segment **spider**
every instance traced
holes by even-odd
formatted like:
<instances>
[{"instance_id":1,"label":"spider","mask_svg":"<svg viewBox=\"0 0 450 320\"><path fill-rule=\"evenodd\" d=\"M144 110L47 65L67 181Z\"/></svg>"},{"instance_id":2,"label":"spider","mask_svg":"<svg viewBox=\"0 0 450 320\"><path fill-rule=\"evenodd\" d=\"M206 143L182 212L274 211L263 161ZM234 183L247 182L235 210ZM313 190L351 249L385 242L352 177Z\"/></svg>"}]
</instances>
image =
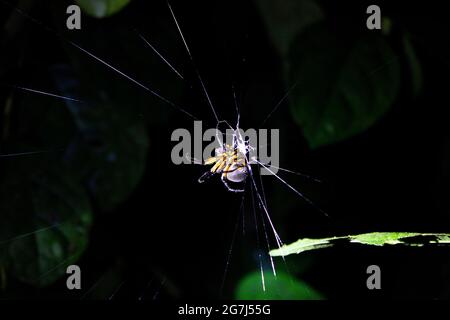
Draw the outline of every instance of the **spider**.
<instances>
[{"instance_id":1,"label":"spider","mask_svg":"<svg viewBox=\"0 0 450 320\"><path fill-rule=\"evenodd\" d=\"M246 180L248 172L248 162L246 157L247 147L244 142L242 147L238 142L234 146L227 144L225 144L221 147L215 149L215 156L208 158L203 165L213 165L210 170L204 173L199 179L199 183L203 183L208 178L215 174L221 174L221 179L228 191L235 192L244 192L245 188L235 188L230 185L229 182L237 184L244 182Z\"/></svg>"}]
</instances>

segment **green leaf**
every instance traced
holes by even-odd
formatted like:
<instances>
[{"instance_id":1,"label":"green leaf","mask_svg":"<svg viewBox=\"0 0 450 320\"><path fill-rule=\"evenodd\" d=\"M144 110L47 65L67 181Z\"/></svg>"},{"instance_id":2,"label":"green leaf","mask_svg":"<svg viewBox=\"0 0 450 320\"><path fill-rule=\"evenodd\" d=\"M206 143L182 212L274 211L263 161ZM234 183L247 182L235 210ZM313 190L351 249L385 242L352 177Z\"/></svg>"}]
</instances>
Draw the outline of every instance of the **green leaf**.
<instances>
[{"instance_id":1,"label":"green leaf","mask_svg":"<svg viewBox=\"0 0 450 320\"><path fill-rule=\"evenodd\" d=\"M376 232L372 233L369 233L357 235L341 236L317 239L303 238L291 244L282 246L281 248L270 251L270 256L284 256L301 253L307 251L330 247L343 242L375 246L396 245L416 246L417 247L424 246L428 244L446 245L450 245L450 234L428 233L389 232Z\"/></svg>"},{"instance_id":2,"label":"green leaf","mask_svg":"<svg viewBox=\"0 0 450 320\"><path fill-rule=\"evenodd\" d=\"M292 41L305 27L323 19L323 13L316 1L310 0L286 0L281 2L270 0L256 0L255 2L267 27L269 35L278 51L282 56L286 56Z\"/></svg>"},{"instance_id":3,"label":"green leaf","mask_svg":"<svg viewBox=\"0 0 450 320\"><path fill-rule=\"evenodd\" d=\"M100 129L92 144L98 143L102 147L97 149L91 145L80 144L69 161L76 173L86 181L89 191L94 197L95 202L102 211L110 211L129 197L139 182L145 170L149 142L143 121L138 120L134 123L127 123L124 119L120 120L120 113L106 112L109 108L96 107L95 119L83 119L83 124L80 128L84 134L89 134L87 130L92 129ZM94 116L91 112L90 116Z\"/></svg>"},{"instance_id":4,"label":"green leaf","mask_svg":"<svg viewBox=\"0 0 450 320\"><path fill-rule=\"evenodd\" d=\"M299 83L290 96L291 110L295 121L303 128L304 134L310 145L314 148L344 140L363 132L375 123L392 105L398 94L400 81L400 68L398 58L380 34L371 34L356 38L330 30L326 27L319 24L304 31L293 43L290 50L290 61L289 78L291 83Z\"/></svg>"},{"instance_id":5,"label":"green leaf","mask_svg":"<svg viewBox=\"0 0 450 320\"><path fill-rule=\"evenodd\" d=\"M241 300L316 300L323 299L323 296L306 283L282 272L278 272L276 278L271 271L264 272L264 285L265 291L263 288L261 272L259 270L246 275L239 283L235 293L235 298Z\"/></svg>"},{"instance_id":6,"label":"green leaf","mask_svg":"<svg viewBox=\"0 0 450 320\"><path fill-rule=\"evenodd\" d=\"M82 9L86 13L97 18L102 18L110 16L118 12L124 8L131 0L76 0L76 2Z\"/></svg>"},{"instance_id":7,"label":"green leaf","mask_svg":"<svg viewBox=\"0 0 450 320\"><path fill-rule=\"evenodd\" d=\"M59 89L65 96L80 96L79 92L83 92L82 96L90 96L89 103L82 104L76 103L66 103L74 124L74 135L82 134L83 139L75 139L71 144L71 154L65 158L68 164L81 183L87 187L97 206L103 211L110 211L128 198L139 182L145 170L149 142L144 120L137 116L137 112L132 106L128 106L124 100L133 101L116 91L117 97L110 92L101 91L102 97L86 93L81 89L82 83L73 75L66 71L58 83ZM54 123L59 122L48 120L52 122L42 130L46 136L51 136L55 129ZM93 81L97 78L93 76Z\"/></svg>"},{"instance_id":8,"label":"green leaf","mask_svg":"<svg viewBox=\"0 0 450 320\"><path fill-rule=\"evenodd\" d=\"M88 234L92 221L92 214L89 199L81 186L71 177L70 172L59 167L52 170L45 171L28 166L23 168L22 173L16 170L21 160L15 159L14 169L7 173L0 189L0 197L2 205L2 213L0 217L0 242L5 251L0 262L12 274L23 282L38 286L45 286L51 284L65 274L67 266L77 261L84 251L88 243Z\"/></svg>"}]
</instances>

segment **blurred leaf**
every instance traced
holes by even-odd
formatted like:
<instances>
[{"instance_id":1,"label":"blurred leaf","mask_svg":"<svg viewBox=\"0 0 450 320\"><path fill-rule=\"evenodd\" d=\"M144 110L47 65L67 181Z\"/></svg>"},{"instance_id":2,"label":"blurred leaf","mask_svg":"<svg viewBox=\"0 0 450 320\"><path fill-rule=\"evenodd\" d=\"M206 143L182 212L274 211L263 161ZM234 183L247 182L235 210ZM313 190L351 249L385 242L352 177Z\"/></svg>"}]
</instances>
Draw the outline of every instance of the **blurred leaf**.
<instances>
[{"instance_id":1,"label":"blurred leaf","mask_svg":"<svg viewBox=\"0 0 450 320\"><path fill-rule=\"evenodd\" d=\"M272 250L270 253L271 256L284 256L301 253L307 251L330 247L339 243L345 242L376 246L394 245L423 246L427 244L450 245L450 234L423 233L389 232L376 232L364 234L315 239L304 238L288 245L283 245L281 248Z\"/></svg>"},{"instance_id":2,"label":"blurred leaf","mask_svg":"<svg viewBox=\"0 0 450 320\"><path fill-rule=\"evenodd\" d=\"M235 298L241 300L316 300L323 299L323 296L314 289L304 282L282 272L277 272L277 276L275 277L272 272L264 272L264 276L265 292L263 289L261 273L262 272L256 271L245 276L239 283L235 293Z\"/></svg>"},{"instance_id":3,"label":"blurred leaf","mask_svg":"<svg viewBox=\"0 0 450 320\"><path fill-rule=\"evenodd\" d=\"M287 55L290 45L293 40L305 27L322 19L323 19L323 12L317 3L312 0L286 0L281 2L270 0L254 0L261 13L263 19L268 29L269 34L275 46L281 55L283 56Z\"/></svg>"},{"instance_id":4,"label":"blurred leaf","mask_svg":"<svg viewBox=\"0 0 450 320\"><path fill-rule=\"evenodd\" d=\"M68 160L85 183L89 191L94 197L96 204L104 211L109 211L128 198L140 180L145 170L148 145L147 133L142 120L135 123L120 122L120 113L107 113L108 108L97 106L93 109L100 112L95 117L103 115L103 117L85 123L80 128L88 141L82 141L78 144L73 145L73 152Z\"/></svg>"},{"instance_id":5,"label":"blurred leaf","mask_svg":"<svg viewBox=\"0 0 450 320\"><path fill-rule=\"evenodd\" d=\"M140 180L145 170L147 153L149 143L144 121L138 116L133 108L118 104L117 100L112 99L107 92L102 92L102 98L92 96L92 102L82 104L71 102L66 103L78 130L82 137L72 141L66 160L79 177L81 183L85 185L93 196L98 206L104 211L109 211L128 198ZM59 89L65 96L79 96L82 91L80 82L69 71L60 69L56 71Z\"/></svg>"},{"instance_id":6,"label":"blurred leaf","mask_svg":"<svg viewBox=\"0 0 450 320\"><path fill-rule=\"evenodd\" d=\"M419 60L417 56L413 45L409 36L403 36L403 45L406 58L410 70L411 84L414 97L419 94L422 89L423 85L423 77L422 68Z\"/></svg>"},{"instance_id":7,"label":"blurred leaf","mask_svg":"<svg viewBox=\"0 0 450 320\"><path fill-rule=\"evenodd\" d=\"M102 18L110 16L118 12L124 8L131 0L76 0L76 2L82 9L86 13L97 18Z\"/></svg>"},{"instance_id":8,"label":"blurred leaf","mask_svg":"<svg viewBox=\"0 0 450 320\"><path fill-rule=\"evenodd\" d=\"M129 24L121 20L114 24L99 24L92 28L91 32L83 35L83 47L108 63L158 94L190 112L196 113L190 106L184 106L180 101L184 96L184 89L186 85L149 46L138 36L141 35L150 43L181 72L183 72L179 61L185 58L184 52L178 48L179 38L177 29L173 27L173 22L165 17L159 17L136 22L135 31L130 31ZM92 100L94 94L96 99L101 98L106 94L109 102L118 108L131 114L142 116L148 124L167 125L171 115L186 117L178 110L130 80L119 74L85 53L75 49L69 45L65 44L66 51L70 61L70 66L76 70L76 75L69 76L78 80L85 91L89 92L86 99ZM73 93L73 96L85 99L83 92ZM70 77L65 85L70 85ZM164 33L157 30L167 30ZM54 14L59 14L55 10Z\"/></svg>"},{"instance_id":9,"label":"blurred leaf","mask_svg":"<svg viewBox=\"0 0 450 320\"><path fill-rule=\"evenodd\" d=\"M88 242L88 234L92 221L92 215L88 197L82 187L73 179L68 171L58 167L53 162L54 169L44 171L36 168L24 167L22 173L16 169L9 171L1 185L0 192L0 197L2 204L2 213L0 217L0 242L7 250L7 260L4 264L8 266L9 271L22 281L39 286L49 285L65 274L67 266L77 261L84 251ZM16 160L15 169L20 161Z\"/></svg>"},{"instance_id":10,"label":"blurred leaf","mask_svg":"<svg viewBox=\"0 0 450 320\"><path fill-rule=\"evenodd\" d=\"M389 108L393 104L398 92L400 81L400 69L398 59L382 36L374 34L354 40L332 31L321 25L317 25L303 32L293 43L290 52L290 66L289 77L292 83L298 82L298 86L291 94L291 108L295 121L302 126L306 139L313 148L347 139L362 132L374 124Z\"/></svg>"},{"instance_id":11,"label":"blurred leaf","mask_svg":"<svg viewBox=\"0 0 450 320\"><path fill-rule=\"evenodd\" d=\"M381 29L382 34L386 36L390 34L391 34L392 28L392 19L386 16L383 16L382 19L381 23L382 31Z\"/></svg>"}]
</instances>

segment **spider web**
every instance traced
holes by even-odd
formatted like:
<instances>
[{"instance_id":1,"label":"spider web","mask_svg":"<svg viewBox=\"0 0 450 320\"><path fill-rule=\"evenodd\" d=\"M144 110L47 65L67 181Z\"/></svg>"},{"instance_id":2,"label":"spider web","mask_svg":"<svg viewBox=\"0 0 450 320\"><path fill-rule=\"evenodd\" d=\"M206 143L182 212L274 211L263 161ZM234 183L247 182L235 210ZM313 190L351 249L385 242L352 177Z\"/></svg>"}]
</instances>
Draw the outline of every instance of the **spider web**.
<instances>
[{"instance_id":1,"label":"spider web","mask_svg":"<svg viewBox=\"0 0 450 320\"><path fill-rule=\"evenodd\" d=\"M255 237L257 253L258 268L261 274L261 284L263 291L267 290L264 275L265 265L264 260L268 260L271 270L276 278L277 271L274 260L268 253L272 248L271 241L275 242L279 249L283 243L270 214L262 180L260 169L265 168L280 182L298 196L321 212L327 214L315 206L313 202L272 170L272 168L311 179L316 179L307 175L289 169L273 166L269 166L261 162L257 158L247 159L248 176L245 185L246 190L241 197L241 202L225 264L220 290L222 293L229 272L237 235L241 225L243 235L245 231L245 221L246 211L245 200L250 196L251 217L247 217L247 225L251 220L255 229ZM66 38L62 34L47 26L24 11L13 6L5 0L0 0L4 4L33 23L39 25L43 30L65 42L89 57L95 62L102 65L122 77L131 84L136 86L187 116L195 121L201 119L191 113L188 108L180 106L163 96L156 90L138 80L111 63L75 42ZM174 8L167 2L169 11L201 87L202 92L218 127L221 123L225 123L239 135L241 115L240 108L236 95L234 85L232 85L232 93L235 104L236 118L236 124L234 128L225 119L221 119L204 82L175 14ZM186 81L182 73L142 34L137 31L137 35L150 50L182 81ZM86 102L77 98L64 96L57 93L49 92L38 89L17 85L10 86L25 93L42 95L51 98L60 99L82 104ZM139 297L140 301L146 296L149 288L156 283L157 289L153 288L151 296L156 299L159 293L166 283L166 278L156 280L156 275L149 280ZM25 233L12 238L0 241L0 245L12 242L54 228L59 228L63 222ZM0 158L38 155L43 153L54 152L54 150L41 150L4 154L0 154ZM260 126L265 124L282 104L296 85L295 83L281 99L264 119ZM103 275L93 283L83 294L80 298L84 299L100 283L105 280ZM120 281L109 297L109 301L114 299L124 286L126 281ZM44 277L69 261L74 257L69 257L42 275ZM285 268L289 272L286 262L283 257ZM257 170L255 172L251 165L256 166Z\"/></svg>"}]
</instances>

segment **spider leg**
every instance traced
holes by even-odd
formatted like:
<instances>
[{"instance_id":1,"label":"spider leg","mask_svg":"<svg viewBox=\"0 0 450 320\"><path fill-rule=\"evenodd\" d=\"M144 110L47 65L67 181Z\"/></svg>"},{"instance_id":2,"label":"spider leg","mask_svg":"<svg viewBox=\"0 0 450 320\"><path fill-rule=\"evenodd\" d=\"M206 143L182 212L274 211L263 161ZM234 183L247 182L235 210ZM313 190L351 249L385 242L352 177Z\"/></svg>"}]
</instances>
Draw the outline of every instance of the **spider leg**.
<instances>
[{"instance_id":1,"label":"spider leg","mask_svg":"<svg viewBox=\"0 0 450 320\"><path fill-rule=\"evenodd\" d=\"M217 157L212 157L208 158L205 162L204 165L210 165L218 161L220 159Z\"/></svg>"},{"instance_id":2,"label":"spider leg","mask_svg":"<svg viewBox=\"0 0 450 320\"><path fill-rule=\"evenodd\" d=\"M210 171L207 171L199 177L198 180L199 183L203 183L207 180L214 175L214 173Z\"/></svg>"},{"instance_id":3,"label":"spider leg","mask_svg":"<svg viewBox=\"0 0 450 320\"><path fill-rule=\"evenodd\" d=\"M231 165L232 164L228 163L222 172L222 178L225 179L227 178L227 173L229 172Z\"/></svg>"},{"instance_id":4,"label":"spider leg","mask_svg":"<svg viewBox=\"0 0 450 320\"><path fill-rule=\"evenodd\" d=\"M213 173L214 173L221 169L225 164L225 162L223 158L219 158L212 168L211 169L210 171Z\"/></svg>"}]
</instances>

